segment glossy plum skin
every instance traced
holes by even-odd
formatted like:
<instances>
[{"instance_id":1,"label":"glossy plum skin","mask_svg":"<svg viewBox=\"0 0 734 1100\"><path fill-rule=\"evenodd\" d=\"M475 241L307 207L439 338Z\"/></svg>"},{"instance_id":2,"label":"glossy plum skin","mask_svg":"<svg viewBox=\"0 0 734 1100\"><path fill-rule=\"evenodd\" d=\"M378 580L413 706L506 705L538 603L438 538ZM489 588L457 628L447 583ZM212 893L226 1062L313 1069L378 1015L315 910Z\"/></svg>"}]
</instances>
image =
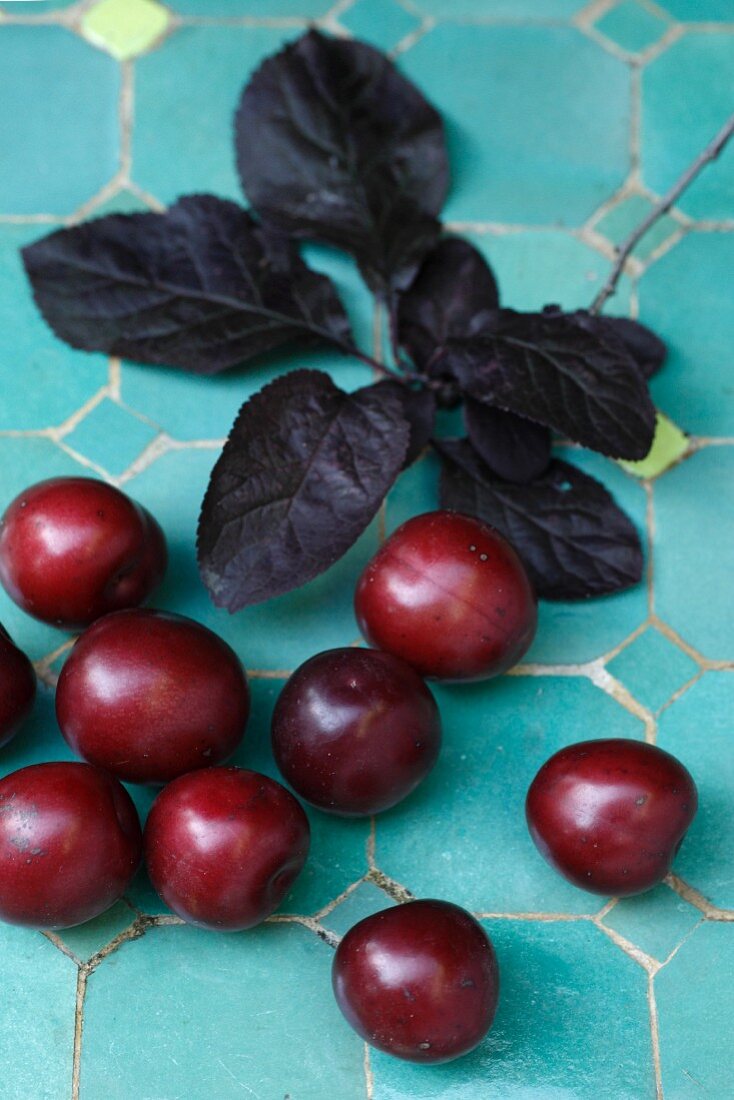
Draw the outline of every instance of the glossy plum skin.
<instances>
[{"instance_id":1,"label":"glossy plum skin","mask_svg":"<svg viewBox=\"0 0 734 1100\"><path fill-rule=\"evenodd\" d=\"M10 596L22 609L39 620L70 630L82 629L104 614L143 603L162 580L168 559L163 532L152 515L117 489L99 480L79 477L63 477L40 482L23 491L9 506L0 521L0 581Z\"/></svg>"},{"instance_id":2,"label":"glossy plum skin","mask_svg":"<svg viewBox=\"0 0 734 1100\"><path fill-rule=\"evenodd\" d=\"M350 929L337 948L331 975L336 1000L349 1023L368 1043L396 1057L415 1062L434 1063L450 1061L476 1048L488 1031L495 1015L499 990L499 972L493 945L479 923L467 912L450 902L420 899L370 915Z\"/></svg>"},{"instance_id":3,"label":"glossy plum skin","mask_svg":"<svg viewBox=\"0 0 734 1100\"><path fill-rule=\"evenodd\" d=\"M89 765L76 762L55 762L29 766L0 779L0 920L33 928L58 929L76 925L100 915L123 895L140 862L142 839L138 815L128 793L114 778Z\"/></svg>"},{"instance_id":4,"label":"glossy plum skin","mask_svg":"<svg viewBox=\"0 0 734 1100\"><path fill-rule=\"evenodd\" d=\"M581 742L560 750L542 766L529 788L526 804L527 823L534 841L545 859L574 885L598 894L620 896L634 895L653 887L666 876L697 809L697 789L689 772L675 757L657 747L625 738Z\"/></svg>"},{"instance_id":5,"label":"glossy plum skin","mask_svg":"<svg viewBox=\"0 0 734 1100\"><path fill-rule=\"evenodd\" d=\"M371 559L358 582L355 598L355 610L360 629L370 644L404 659L423 676L440 680L480 680L499 675L519 661L533 640L537 621L536 598L522 563L511 545L494 530L474 518L445 510L416 516L399 527Z\"/></svg>"},{"instance_id":6,"label":"glossy plum skin","mask_svg":"<svg viewBox=\"0 0 734 1100\"><path fill-rule=\"evenodd\" d=\"M8 743L18 730L32 708L36 692L36 675L32 664L28 658L14 643L4 628L0 624L0 747Z\"/></svg>"},{"instance_id":7,"label":"glossy plum skin","mask_svg":"<svg viewBox=\"0 0 734 1100\"><path fill-rule=\"evenodd\" d=\"M310 830L307 817L297 800L278 782L244 768L210 768L183 776L167 786L155 800L145 827L145 856L150 879L161 898L186 922L216 931L240 931L264 921L280 904L303 867L309 850Z\"/></svg>"},{"instance_id":8,"label":"glossy plum skin","mask_svg":"<svg viewBox=\"0 0 734 1100\"><path fill-rule=\"evenodd\" d=\"M128 782L163 784L187 772L225 761L240 744L249 714L249 692L246 675L236 654L222 639L202 625L178 615L145 609L132 609L103 617L90 627L76 643L60 675L56 696L56 711L62 733L75 754Z\"/></svg>"},{"instance_id":9,"label":"glossy plum skin","mask_svg":"<svg viewBox=\"0 0 734 1100\"><path fill-rule=\"evenodd\" d=\"M284 777L301 797L323 810L346 816L370 815L385 810L405 798L431 770L438 757L441 741L441 722L436 702L420 676L402 660L380 651L344 647L320 653L301 665L287 682L277 702L272 721L273 754Z\"/></svg>"}]
</instances>

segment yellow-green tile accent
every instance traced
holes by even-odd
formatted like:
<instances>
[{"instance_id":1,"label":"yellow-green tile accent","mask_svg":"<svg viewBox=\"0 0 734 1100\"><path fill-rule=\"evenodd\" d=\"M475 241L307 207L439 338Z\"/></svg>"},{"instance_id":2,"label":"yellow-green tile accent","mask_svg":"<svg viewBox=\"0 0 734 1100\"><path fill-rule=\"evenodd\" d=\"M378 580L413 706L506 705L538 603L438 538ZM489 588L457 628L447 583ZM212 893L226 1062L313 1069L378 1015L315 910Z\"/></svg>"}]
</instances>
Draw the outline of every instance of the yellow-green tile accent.
<instances>
[{"instance_id":1,"label":"yellow-green tile accent","mask_svg":"<svg viewBox=\"0 0 734 1100\"><path fill-rule=\"evenodd\" d=\"M671 466L685 454L689 444L688 437L676 424L663 414L658 411L654 439L650 450L645 458L638 461L619 460L619 465L629 473L643 479L655 478Z\"/></svg>"},{"instance_id":2,"label":"yellow-green tile accent","mask_svg":"<svg viewBox=\"0 0 734 1100\"><path fill-rule=\"evenodd\" d=\"M165 7L154 0L101 0L87 12L82 21L82 31L87 40L120 60L126 60L142 54L152 47L165 32L170 22L170 14Z\"/></svg>"}]
</instances>

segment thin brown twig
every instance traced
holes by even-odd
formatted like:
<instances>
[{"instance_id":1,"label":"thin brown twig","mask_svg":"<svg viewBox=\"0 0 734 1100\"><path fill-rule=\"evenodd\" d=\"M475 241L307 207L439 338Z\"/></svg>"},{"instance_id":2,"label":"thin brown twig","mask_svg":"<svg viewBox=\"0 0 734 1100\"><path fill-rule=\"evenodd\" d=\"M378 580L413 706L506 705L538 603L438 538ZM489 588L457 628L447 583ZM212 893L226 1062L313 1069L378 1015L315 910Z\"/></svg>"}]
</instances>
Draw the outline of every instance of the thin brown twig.
<instances>
[{"instance_id":1,"label":"thin brown twig","mask_svg":"<svg viewBox=\"0 0 734 1100\"><path fill-rule=\"evenodd\" d=\"M610 296L616 292L617 285L627 260L638 243L661 216L668 212L682 194L698 175L705 165L716 159L734 133L734 115L732 115L724 126L663 197L657 202L649 213L643 220L629 235L618 248L615 262L606 282L594 299L590 308L590 313L597 314Z\"/></svg>"}]
</instances>

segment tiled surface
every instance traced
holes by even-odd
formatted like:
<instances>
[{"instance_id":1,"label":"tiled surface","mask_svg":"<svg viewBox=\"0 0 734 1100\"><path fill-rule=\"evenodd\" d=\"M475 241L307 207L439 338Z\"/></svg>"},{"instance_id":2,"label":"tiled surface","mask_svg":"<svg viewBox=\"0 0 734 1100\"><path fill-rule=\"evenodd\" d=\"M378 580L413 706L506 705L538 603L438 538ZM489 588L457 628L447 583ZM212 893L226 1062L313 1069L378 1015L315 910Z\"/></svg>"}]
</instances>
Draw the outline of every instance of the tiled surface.
<instances>
[{"instance_id":1,"label":"tiled surface","mask_svg":"<svg viewBox=\"0 0 734 1100\"><path fill-rule=\"evenodd\" d=\"M670 360L652 386L658 406L684 431L633 473L574 448L569 457L606 483L651 543L648 582L622 595L581 604L543 604L537 641L517 674L490 685L437 689L447 731L442 760L424 787L376 822L332 820L313 811L313 855L276 921L254 932L224 938L178 926L141 873L125 901L91 924L48 939L36 933L0 928L2 1093L7 1100L208 1099L315 1100L683 1100L730 1095L734 925L731 719L734 689L731 601L734 464L732 398L732 149L713 166L638 248L609 309L639 315L670 343ZM0 504L35 479L89 469L113 480L154 511L168 532L172 563L158 602L213 626L235 646L253 673L253 717L236 762L276 775L268 738L269 716L287 670L320 648L357 641L350 600L355 576L381 537L410 513L435 506L435 460L425 457L400 479L382 516L337 567L299 592L233 617L212 608L197 576L193 545L197 507L218 448L240 403L281 368L284 357L211 381L73 352L55 340L35 314L16 249L68 216L140 209L200 188L237 196L230 137L231 116L246 72L312 18L391 48L447 116L455 181L446 214L468 232L498 270L504 303L522 308L587 305L602 284L616 245L724 120L729 106L734 20L728 0L637 0L590 5L574 0L171 0L168 35L137 36L133 20L102 19L120 5L0 2L0 146L6 151L0 186ZM407 893L450 897L480 913L498 948L504 989L496 1026L476 1053L454 1065L419 1069L366 1051L337 1014L328 985L332 943L355 921ZM551 873L530 844L521 816L526 787L536 767L553 749L576 739L613 735L656 738L693 770L702 804L669 883L643 897L615 903L576 891ZM0 771L70 755L55 725L51 684L65 657L66 636L27 618L0 594L0 619L32 654L45 681L33 718L0 757ZM349 260L315 247L308 258L335 278L365 348L373 339L373 308ZM288 364L325 367L347 388L367 382L364 368L325 352L286 357ZM95 45L83 39L82 16L104 30ZM155 792L142 788L132 792L143 815Z\"/></svg>"}]
</instances>

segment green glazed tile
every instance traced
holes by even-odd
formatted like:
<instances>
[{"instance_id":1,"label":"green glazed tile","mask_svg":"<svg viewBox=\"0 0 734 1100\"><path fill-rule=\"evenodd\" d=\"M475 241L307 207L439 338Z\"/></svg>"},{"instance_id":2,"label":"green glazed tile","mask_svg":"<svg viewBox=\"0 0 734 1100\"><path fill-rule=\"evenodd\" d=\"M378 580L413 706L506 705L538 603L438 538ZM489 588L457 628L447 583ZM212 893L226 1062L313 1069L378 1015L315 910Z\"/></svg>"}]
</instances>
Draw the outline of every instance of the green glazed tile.
<instances>
[{"instance_id":1,"label":"green glazed tile","mask_svg":"<svg viewBox=\"0 0 734 1100\"><path fill-rule=\"evenodd\" d=\"M571 28L527 26L463 26L440 23L400 59L407 75L427 89L446 121L453 184L444 213L448 220L484 220L525 224L580 225L620 186L629 169L628 133L630 104L630 75L625 65Z\"/></svg>"},{"instance_id":2,"label":"green glazed tile","mask_svg":"<svg viewBox=\"0 0 734 1100\"><path fill-rule=\"evenodd\" d=\"M133 923L137 914L123 901L119 901L104 913L87 923L63 930L58 934L64 944L82 961L87 961Z\"/></svg>"},{"instance_id":3,"label":"green glazed tile","mask_svg":"<svg viewBox=\"0 0 734 1100\"><path fill-rule=\"evenodd\" d=\"M39 682L36 700L31 714L15 737L7 744L0 748L0 775L5 776L25 766L44 762L77 759L71 751L61 734L55 717L54 692L45 685ZM4 927L0 925L0 936Z\"/></svg>"},{"instance_id":4,"label":"green glazed tile","mask_svg":"<svg viewBox=\"0 0 734 1100\"><path fill-rule=\"evenodd\" d=\"M150 49L165 32L170 22L170 17L166 8L155 0L99 0L85 14L81 23L82 32L91 43L120 60L130 59Z\"/></svg>"},{"instance_id":5,"label":"green glazed tile","mask_svg":"<svg viewBox=\"0 0 734 1100\"><path fill-rule=\"evenodd\" d=\"M84 417L74 431L64 438L64 444L113 475L122 474L152 441L158 433L156 428L109 399L105 399Z\"/></svg>"},{"instance_id":6,"label":"green glazed tile","mask_svg":"<svg viewBox=\"0 0 734 1100\"><path fill-rule=\"evenodd\" d=\"M729 282L734 263L734 235L727 233L691 233L651 267L642 278L639 288L641 319L662 337L668 347L668 356L659 374L652 381L651 390L657 405L685 431L703 435L734 435L734 393L730 379L730 352L734 335L734 316L731 309Z\"/></svg>"},{"instance_id":7,"label":"green glazed tile","mask_svg":"<svg viewBox=\"0 0 734 1100\"><path fill-rule=\"evenodd\" d=\"M25 15L43 14L69 7L78 2L78 0L34 0L19 0L15 2L11 0L5 0L0 9L11 15Z\"/></svg>"},{"instance_id":8,"label":"green glazed tile","mask_svg":"<svg viewBox=\"0 0 734 1100\"><path fill-rule=\"evenodd\" d=\"M615 206L594 225L594 230L604 235L614 245L620 245L649 213L653 205L650 200L640 195L632 194ZM678 223L668 215L664 215L656 222L635 247L633 255L640 259L647 259L663 242L680 229Z\"/></svg>"},{"instance_id":9,"label":"green glazed tile","mask_svg":"<svg viewBox=\"0 0 734 1100\"><path fill-rule=\"evenodd\" d=\"M555 230L531 230L497 236L488 234L470 236L471 241L486 257L498 280L502 305L521 310L537 310L548 304L557 304L568 310L588 307L608 275L610 264L608 259L567 233ZM626 314L628 310L630 285L625 276L620 282L618 291L605 310L611 314Z\"/></svg>"},{"instance_id":10,"label":"green glazed tile","mask_svg":"<svg viewBox=\"0 0 734 1100\"><path fill-rule=\"evenodd\" d=\"M664 0L663 5L670 15L680 20L693 22L698 21L715 21L732 22L732 10L730 0Z\"/></svg>"},{"instance_id":11,"label":"green glazed tile","mask_svg":"<svg viewBox=\"0 0 734 1100\"><path fill-rule=\"evenodd\" d=\"M120 188L113 196L94 208L91 217L95 219L112 214L123 214L148 212L150 208L133 192L125 188Z\"/></svg>"},{"instance_id":12,"label":"green glazed tile","mask_svg":"<svg viewBox=\"0 0 734 1100\"><path fill-rule=\"evenodd\" d=\"M376 861L379 868L419 896L445 896L477 912L524 912L531 911L593 913L601 907L602 899L572 887L548 866L532 844L524 819L524 799L533 777L544 761L562 746L592 737L640 737L642 724L585 678L506 677L485 684L435 688L443 719L444 741L438 766L407 801L376 819Z\"/></svg>"},{"instance_id":13,"label":"green glazed tile","mask_svg":"<svg viewBox=\"0 0 734 1100\"><path fill-rule=\"evenodd\" d=\"M265 16L272 18L290 17L317 18L327 13L334 5L333 0L171 0L168 7L182 15L186 15L213 18L257 18Z\"/></svg>"},{"instance_id":14,"label":"green glazed tile","mask_svg":"<svg viewBox=\"0 0 734 1100\"><path fill-rule=\"evenodd\" d=\"M236 173L232 140L232 122L242 89L251 71L267 56L276 51L296 31L263 27L202 26L181 28L161 49L141 57L136 66L136 120L133 135L133 180L165 204L185 193L205 191L242 201L242 195Z\"/></svg>"},{"instance_id":15,"label":"green glazed tile","mask_svg":"<svg viewBox=\"0 0 734 1100\"><path fill-rule=\"evenodd\" d=\"M649 628L607 665L608 671L623 683L637 700L654 711L663 706L677 689L681 687L697 673L698 667L694 661L655 628Z\"/></svg>"},{"instance_id":16,"label":"green glazed tile","mask_svg":"<svg viewBox=\"0 0 734 1100\"><path fill-rule=\"evenodd\" d=\"M501 975L501 999L493 1028L476 1051L457 1061L429 1068L404 1063L375 1052L371 1057L375 1100L508 1100L651 1100L655 1096L644 971L597 930L585 922L540 923L496 920L483 922L496 947Z\"/></svg>"},{"instance_id":17,"label":"green glazed tile","mask_svg":"<svg viewBox=\"0 0 734 1100\"><path fill-rule=\"evenodd\" d=\"M702 914L682 899L665 885L659 885L652 890L637 896L621 899L602 922L657 960L663 962L684 939L701 919Z\"/></svg>"},{"instance_id":18,"label":"green glazed tile","mask_svg":"<svg viewBox=\"0 0 734 1100\"><path fill-rule=\"evenodd\" d=\"M180 927L154 929L136 942L123 945L90 977L86 1001L80 1091L85 1100L128 1100L132 1097L184 1097L188 1100L238 1100L243 1097L281 1098L289 1094L299 1100L364 1100L363 1045L354 1032L344 1025L330 991L331 949L308 930L294 925L268 925L239 934L218 934Z\"/></svg>"},{"instance_id":19,"label":"green glazed tile","mask_svg":"<svg viewBox=\"0 0 734 1100\"><path fill-rule=\"evenodd\" d=\"M0 104L0 147L3 152L3 170L0 174L0 214L70 214L109 181L117 169L119 148L117 110L120 78L118 66L109 58L95 50L65 28L54 26L27 26L6 24L0 27ZM43 229L35 226L35 235L41 235Z\"/></svg>"},{"instance_id":20,"label":"green glazed tile","mask_svg":"<svg viewBox=\"0 0 734 1100\"><path fill-rule=\"evenodd\" d=\"M384 51L392 50L401 40L420 26L420 22L395 0L358 0L339 20L340 24L348 30L351 36L366 41Z\"/></svg>"},{"instance_id":21,"label":"green glazed tile","mask_svg":"<svg viewBox=\"0 0 734 1100\"><path fill-rule=\"evenodd\" d=\"M19 253L20 248L44 235L44 226L0 225L0 360L2 372L0 391L0 430L34 430L59 425L90 398L107 381L108 365L105 356L85 354L71 349L55 337L42 319L34 303Z\"/></svg>"},{"instance_id":22,"label":"green glazed tile","mask_svg":"<svg viewBox=\"0 0 734 1100\"><path fill-rule=\"evenodd\" d=\"M726 447L711 447L697 453L655 483L654 498L656 533L655 571L655 600L657 614L678 632L684 640L712 659L723 660L734 658L734 637L731 627L731 609L725 594L730 591L734 554L734 511L731 506L734 477L734 449Z\"/></svg>"},{"instance_id":23,"label":"green glazed tile","mask_svg":"<svg viewBox=\"0 0 734 1100\"><path fill-rule=\"evenodd\" d=\"M661 194L668 190L726 122L731 113L731 89L734 78L734 40L730 34L698 33L684 36L645 68L642 75L642 168L644 180L648 187ZM716 161L707 167L678 200L678 207L694 218L724 219L732 217L732 190L734 186L734 146L730 143ZM734 11L729 4L730 19L734 19Z\"/></svg>"},{"instance_id":24,"label":"green glazed tile","mask_svg":"<svg viewBox=\"0 0 734 1100\"><path fill-rule=\"evenodd\" d=\"M734 989L730 977L734 963L734 937L731 925L710 922L701 925L668 966L656 976L655 985L659 1024L662 1083L666 1100L699 1100L703 1097L724 1098L731 1092L731 1069L728 1044L722 1039L734 1029Z\"/></svg>"},{"instance_id":25,"label":"green glazed tile","mask_svg":"<svg viewBox=\"0 0 734 1100\"><path fill-rule=\"evenodd\" d=\"M645 50L660 38L670 25L657 15L648 10L634 0L624 0L624 2L613 8L594 24L595 28L612 41L627 51L633 53Z\"/></svg>"},{"instance_id":26,"label":"green glazed tile","mask_svg":"<svg viewBox=\"0 0 734 1100\"><path fill-rule=\"evenodd\" d=\"M72 1070L77 967L40 933L3 924L0 928L0 972L3 978L3 995L0 1005L0 1029L4 1079L2 1091L7 1100L54 1100L69 1095Z\"/></svg>"},{"instance_id":27,"label":"green glazed tile","mask_svg":"<svg viewBox=\"0 0 734 1100\"><path fill-rule=\"evenodd\" d=\"M420 0L419 7L424 13L443 19L488 19L536 20L561 19L572 16L584 6L583 0Z\"/></svg>"},{"instance_id":28,"label":"green glazed tile","mask_svg":"<svg viewBox=\"0 0 734 1100\"><path fill-rule=\"evenodd\" d=\"M570 664L588 661L604 654L620 642L645 620L647 613L647 596L643 583L624 592L594 600L570 602L541 601L539 605L539 623L535 640L524 661L553 664ZM439 461L434 455L429 455L403 474L388 497L387 514L387 530L392 530L414 514L438 508ZM626 475L614 464L598 455L577 449L558 450L559 456L575 464L605 485L640 530L644 530L645 498L642 488Z\"/></svg>"},{"instance_id":29,"label":"green glazed tile","mask_svg":"<svg viewBox=\"0 0 734 1100\"><path fill-rule=\"evenodd\" d=\"M658 412L656 420L656 428L652 446L646 457L638 461L618 460L619 465L627 472L644 479L657 477L681 458L689 448L689 438L665 415Z\"/></svg>"},{"instance_id":30,"label":"green glazed tile","mask_svg":"<svg viewBox=\"0 0 734 1100\"><path fill-rule=\"evenodd\" d=\"M734 910L734 880L731 873L734 862L734 819L731 812L731 793L734 788L734 761L731 751L731 717L734 704L734 672L706 672L703 678L660 716L658 744L677 756L691 772L699 791L699 809L674 865L674 870L687 882L700 891L716 905Z\"/></svg>"},{"instance_id":31,"label":"green glazed tile","mask_svg":"<svg viewBox=\"0 0 734 1100\"><path fill-rule=\"evenodd\" d=\"M381 889L370 882L363 882L326 916L320 922L339 935L343 935L356 924L363 919L394 905L392 899Z\"/></svg>"}]
</instances>

